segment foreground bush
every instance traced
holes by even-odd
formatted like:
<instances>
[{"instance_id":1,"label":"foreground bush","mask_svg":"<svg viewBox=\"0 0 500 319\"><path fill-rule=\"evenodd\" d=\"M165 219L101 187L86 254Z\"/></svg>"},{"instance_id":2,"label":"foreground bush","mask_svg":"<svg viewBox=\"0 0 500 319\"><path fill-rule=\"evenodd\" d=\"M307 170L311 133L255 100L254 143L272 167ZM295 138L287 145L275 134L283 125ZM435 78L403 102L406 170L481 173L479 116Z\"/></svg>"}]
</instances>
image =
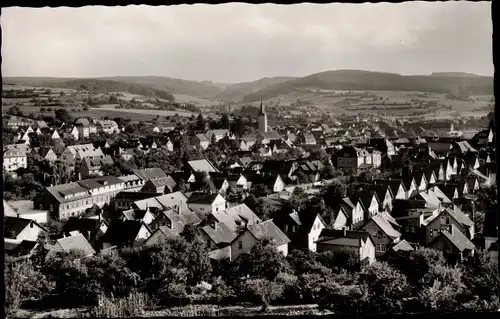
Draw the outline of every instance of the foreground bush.
<instances>
[{"instance_id":1,"label":"foreground bush","mask_svg":"<svg viewBox=\"0 0 500 319\"><path fill-rule=\"evenodd\" d=\"M120 318L133 317L138 316L143 314L146 306L147 299L146 295L139 293L135 292L130 294L126 297L122 298L107 297L101 294L98 298L98 305L94 309L93 316L101 318L111 318L122 317Z\"/></svg>"}]
</instances>

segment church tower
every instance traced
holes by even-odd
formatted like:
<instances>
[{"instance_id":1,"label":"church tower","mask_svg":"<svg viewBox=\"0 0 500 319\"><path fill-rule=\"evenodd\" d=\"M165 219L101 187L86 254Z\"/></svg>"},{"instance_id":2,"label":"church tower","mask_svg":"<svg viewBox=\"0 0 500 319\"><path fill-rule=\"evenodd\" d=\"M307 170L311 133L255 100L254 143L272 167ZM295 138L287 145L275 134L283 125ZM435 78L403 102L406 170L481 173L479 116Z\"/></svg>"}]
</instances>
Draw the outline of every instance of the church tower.
<instances>
[{"instance_id":1,"label":"church tower","mask_svg":"<svg viewBox=\"0 0 500 319\"><path fill-rule=\"evenodd\" d=\"M258 126L258 130L261 132L268 132L268 128L267 115L265 111L265 108L261 99L260 109L259 114L257 120Z\"/></svg>"}]
</instances>

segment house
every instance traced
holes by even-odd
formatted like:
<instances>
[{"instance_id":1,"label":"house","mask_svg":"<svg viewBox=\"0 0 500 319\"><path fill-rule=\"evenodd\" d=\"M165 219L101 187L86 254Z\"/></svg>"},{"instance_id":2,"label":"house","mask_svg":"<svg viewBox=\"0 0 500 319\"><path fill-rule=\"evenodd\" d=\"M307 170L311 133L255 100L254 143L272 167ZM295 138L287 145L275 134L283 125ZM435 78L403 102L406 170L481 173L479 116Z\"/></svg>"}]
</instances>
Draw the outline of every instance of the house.
<instances>
[{"instance_id":1,"label":"house","mask_svg":"<svg viewBox=\"0 0 500 319\"><path fill-rule=\"evenodd\" d=\"M91 245L82 234L78 234L66 237L58 239L54 245L47 244L43 247L49 251L48 257L52 253L57 253L64 252L66 253L72 251L77 251L81 252L81 257L88 257L94 255L96 252Z\"/></svg>"},{"instance_id":2,"label":"house","mask_svg":"<svg viewBox=\"0 0 500 319\"><path fill-rule=\"evenodd\" d=\"M56 161L57 161L58 157L57 155L51 147L49 148L45 147L41 147L39 151L39 155L45 160L52 163Z\"/></svg>"},{"instance_id":3,"label":"house","mask_svg":"<svg viewBox=\"0 0 500 319\"><path fill-rule=\"evenodd\" d=\"M157 179L166 178L167 174L160 168L148 168L144 169L136 170L133 171L135 175L136 175L140 178L145 182L151 179Z\"/></svg>"},{"instance_id":4,"label":"house","mask_svg":"<svg viewBox=\"0 0 500 319\"><path fill-rule=\"evenodd\" d=\"M390 188L393 195L394 195L394 199L406 199L407 197L407 193L406 189L402 180L390 179L388 180L375 180L373 181L374 185L379 185Z\"/></svg>"},{"instance_id":5,"label":"house","mask_svg":"<svg viewBox=\"0 0 500 319\"><path fill-rule=\"evenodd\" d=\"M119 133L120 131L117 123L113 120L97 120L97 131L100 132L104 132L108 134L110 134Z\"/></svg>"},{"instance_id":6,"label":"house","mask_svg":"<svg viewBox=\"0 0 500 319\"><path fill-rule=\"evenodd\" d=\"M193 172L199 172L199 171L207 173L215 172L219 172L219 171L211 162L206 159L202 159L200 160L196 160L188 161L187 164L187 170Z\"/></svg>"},{"instance_id":7,"label":"house","mask_svg":"<svg viewBox=\"0 0 500 319\"><path fill-rule=\"evenodd\" d=\"M384 211L391 212L392 208L392 203L394 196L393 196L391 188L387 185L382 185L378 184L380 185L373 185L373 189L377 195L378 199L380 200L380 204L379 211Z\"/></svg>"},{"instance_id":8,"label":"house","mask_svg":"<svg viewBox=\"0 0 500 319\"><path fill-rule=\"evenodd\" d=\"M49 211L45 210L39 210L35 209L32 201L28 200L24 200L10 201L8 202L4 200L3 204L4 210L4 216L16 217L28 219L33 220L39 223L46 223L48 220Z\"/></svg>"},{"instance_id":9,"label":"house","mask_svg":"<svg viewBox=\"0 0 500 319\"><path fill-rule=\"evenodd\" d=\"M290 240L273 222L271 219L263 222L247 226L230 244L230 261L235 261L243 254L250 252L256 242L260 240L269 239L277 246L277 250L286 257L288 253L288 244Z\"/></svg>"},{"instance_id":10,"label":"house","mask_svg":"<svg viewBox=\"0 0 500 319\"><path fill-rule=\"evenodd\" d=\"M315 252L316 250L316 240L318 239L321 232L326 226L325 222L318 213L310 214L294 212L283 216L274 218L273 221L286 235L291 240L290 247L292 249L308 249Z\"/></svg>"},{"instance_id":11,"label":"house","mask_svg":"<svg viewBox=\"0 0 500 319\"><path fill-rule=\"evenodd\" d=\"M94 249L98 249L100 245L99 241L101 240L103 236L106 232L108 227L108 223L100 218L96 219L92 218L74 217L70 217L63 226L61 232L61 236L64 237L74 236L80 234L88 241Z\"/></svg>"},{"instance_id":12,"label":"house","mask_svg":"<svg viewBox=\"0 0 500 319\"><path fill-rule=\"evenodd\" d=\"M368 220L379 213L380 204L380 200L378 198L377 193L373 191L368 190L366 191L358 191L354 197L354 201L362 202L362 207L364 208L364 212L363 221L367 221Z\"/></svg>"},{"instance_id":13,"label":"house","mask_svg":"<svg viewBox=\"0 0 500 319\"><path fill-rule=\"evenodd\" d=\"M108 228L102 239L102 248L107 248L112 246L123 247L140 247L149 238L152 233L151 229L143 222L134 220L112 219L109 223Z\"/></svg>"},{"instance_id":14,"label":"house","mask_svg":"<svg viewBox=\"0 0 500 319\"><path fill-rule=\"evenodd\" d=\"M191 137L190 142L192 146L198 149L203 149L201 150L207 149L211 142L205 135L206 134L196 134Z\"/></svg>"},{"instance_id":15,"label":"house","mask_svg":"<svg viewBox=\"0 0 500 319\"><path fill-rule=\"evenodd\" d=\"M474 254L475 248L474 244L459 230L452 224L445 228L440 230L436 235L427 245L427 246L443 252L443 254L448 260L455 261L462 261L464 257Z\"/></svg>"},{"instance_id":16,"label":"house","mask_svg":"<svg viewBox=\"0 0 500 319\"><path fill-rule=\"evenodd\" d=\"M174 238L179 236L177 232L172 231L169 227L165 226L161 226L154 230L153 232L148 239L144 242L144 246L149 246L158 245L162 244L162 242L170 238Z\"/></svg>"},{"instance_id":17,"label":"house","mask_svg":"<svg viewBox=\"0 0 500 319\"><path fill-rule=\"evenodd\" d=\"M424 244L427 244L435 238L439 233L443 229L448 229L451 224L459 231L467 237L472 240L474 237L474 223L470 220L468 216L466 215L455 206L452 208L448 207L435 211L432 216L423 221L423 225L425 228L425 233Z\"/></svg>"},{"instance_id":18,"label":"house","mask_svg":"<svg viewBox=\"0 0 500 319\"><path fill-rule=\"evenodd\" d=\"M97 158L104 157L103 152L99 149L94 148L93 144L84 144L78 145L67 146L61 155L59 159L65 162L72 167L75 167L75 164L80 164L83 159L87 157L92 158L99 157Z\"/></svg>"},{"instance_id":19,"label":"house","mask_svg":"<svg viewBox=\"0 0 500 319\"><path fill-rule=\"evenodd\" d=\"M84 118L79 118L79 119L75 121L75 125L77 128L79 133L79 137L83 138L87 138L92 134L96 134L97 132L97 126L89 121L88 119Z\"/></svg>"},{"instance_id":20,"label":"house","mask_svg":"<svg viewBox=\"0 0 500 319\"><path fill-rule=\"evenodd\" d=\"M187 204L188 208L195 212L200 216L206 216L213 212L221 211L226 209L226 200L221 195L217 193L213 194L209 194L200 192L196 192L191 194L191 195L187 200Z\"/></svg>"},{"instance_id":21,"label":"house","mask_svg":"<svg viewBox=\"0 0 500 319\"><path fill-rule=\"evenodd\" d=\"M10 172L15 171L20 168L27 168L27 156L26 152L19 148L14 146L15 147L8 147L3 153L3 168L5 172Z\"/></svg>"},{"instance_id":22,"label":"house","mask_svg":"<svg viewBox=\"0 0 500 319\"><path fill-rule=\"evenodd\" d=\"M155 192L151 193L147 192L142 192L130 191L126 190L116 194L116 196L112 199L111 206L114 210L127 210L131 208L134 204L134 203L138 201L156 197L161 195L164 193L157 193Z\"/></svg>"},{"instance_id":23,"label":"house","mask_svg":"<svg viewBox=\"0 0 500 319\"><path fill-rule=\"evenodd\" d=\"M102 176L77 182L57 185L46 188L33 199L34 209L49 210L50 218L58 220L81 215L85 213L86 209L90 208L94 205L101 207L110 203L113 197L118 193L124 190L124 182L116 177L112 176Z\"/></svg>"},{"instance_id":24,"label":"house","mask_svg":"<svg viewBox=\"0 0 500 319\"><path fill-rule=\"evenodd\" d=\"M210 141L212 141L213 137L215 137L215 141L218 142L222 139L228 136L229 136L229 130L225 129L218 129L216 130L210 130L205 134L206 138Z\"/></svg>"},{"instance_id":25,"label":"house","mask_svg":"<svg viewBox=\"0 0 500 319\"><path fill-rule=\"evenodd\" d=\"M22 241L26 241L37 242L40 235L44 232L48 232L48 230L35 221L30 219L21 218L4 216L4 239L5 249L9 250L18 246Z\"/></svg>"},{"instance_id":26,"label":"house","mask_svg":"<svg viewBox=\"0 0 500 319\"><path fill-rule=\"evenodd\" d=\"M422 191L427 189L428 185L428 183L424 172L422 171L414 171L413 173L412 171L413 178L416 184L416 191Z\"/></svg>"},{"instance_id":27,"label":"house","mask_svg":"<svg viewBox=\"0 0 500 319\"><path fill-rule=\"evenodd\" d=\"M176 182L169 176L167 176L167 177L155 179L151 179L146 182L140 191L142 192L151 193L157 193L164 194L173 192L175 190Z\"/></svg>"},{"instance_id":28,"label":"house","mask_svg":"<svg viewBox=\"0 0 500 319\"><path fill-rule=\"evenodd\" d=\"M374 150L370 151L352 146L346 146L341 150L339 150L336 163L338 168L346 172L350 172L355 174L359 174L363 170L370 167L377 168L381 167L381 152Z\"/></svg>"},{"instance_id":29,"label":"house","mask_svg":"<svg viewBox=\"0 0 500 319\"><path fill-rule=\"evenodd\" d=\"M113 163L111 156L107 155L100 157L87 157L83 158L79 166L79 170L80 178L89 178L95 176L103 176L102 167L107 165L112 167Z\"/></svg>"},{"instance_id":30,"label":"house","mask_svg":"<svg viewBox=\"0 0 500 319\"><path fill-rule=\"evenodd\" d=\"M344 197L339 205L337 209L337 215L333 219L333 229L341 229L345 227L352 229L359 227L363 223L364 219L364 212L365 210L362 202L356 198Z\"/></svg>"},{"instance_id":31,"label":"house","mask_svg":"<svg viewBox=\"0 0 500 319\"><path fill-rule=\"evenodd\" d=\"M396 155L395 147L394 146L388 139L384 138L370 138L368 143L367 145L372 147L374 148L383 154L388 156L392 156Z\"/></svg>"},{"instance_id":32,"label":"house","mask_svg":"<svg viewBox=\"0 0 500 319\"><path fill-rule=\"evenodd\" d=\"M375 255L377 258L382 256L391 249L391 247L399 242L401 235L401 233L394 228L389 221L384 218L383 215L376 215L371 218L361 229L370 233L375 245Z\"/></svg>"},{"instance_id":33,"label":"house","mask_svg":"<svg viewBox=\"0 0 500 319\"><path fill-rule=\"evenodd\" d=\"M122 220L127 220L140 221L149 226L153 221L155 219L155 215L152 212L153 209L149 209L149 207L145 210L131 209L123 211L121 217Z\"/></svg>"},{"instance_id":34,"label":"house","mask_svg":"<svg viewBox=\"0 0 500 319\"><path fill-rule=\"evenodd\" d=\"M80 134L77 127L75 126L65 126L59 131L61 132L64 139L70 138L74 138L75 140L79 140ZM82 137L83 139L83 136Z\"/></svg>"},{"instance_id":35,"label":"house","mask_svg":"<svg viewBox=\"0 0 500 319\"><path fill-rule=\"evenodd\" d=\"M311 145L316 145L316 139L313 134L307 133L303 133L299 138L302 143L302 144Z\"/></svg>"},{"instance_id":36,"label":"house","mask_svg":"<svg viewBox=\"0 0 500 319\"><path fill-rule=\"evenodd\" d=\"M343 229L342 230L328 229L326 228L322 230L318 240L316 241L317 245L317 251L319 252L330 251L339 253L342 252L353 253L358 259L361 264L372 264L375 260L375 244L369 233L365 231L355 231Z\"/></svg>"}]
</instances>

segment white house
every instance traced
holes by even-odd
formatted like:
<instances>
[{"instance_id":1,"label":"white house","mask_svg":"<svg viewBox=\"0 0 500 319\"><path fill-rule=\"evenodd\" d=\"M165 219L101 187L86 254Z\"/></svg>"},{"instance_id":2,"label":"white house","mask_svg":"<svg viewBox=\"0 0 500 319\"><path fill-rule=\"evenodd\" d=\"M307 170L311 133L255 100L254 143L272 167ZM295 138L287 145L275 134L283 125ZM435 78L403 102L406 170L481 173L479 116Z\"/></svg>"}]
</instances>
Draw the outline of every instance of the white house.
<instances>
[{"instance_id":1,"label":"white house","mask_svg":"<svg viewBox=\"0 0 500 319\"><path fill-rule=\"evenodd\" d=\"M215 194L210 194L198 192L191 194L187 201L188 208L195 212L200 216L206 216L211 213L221 211L226 209L226 201L224 197L217 193Z\"/></svg>"}]
</instances>

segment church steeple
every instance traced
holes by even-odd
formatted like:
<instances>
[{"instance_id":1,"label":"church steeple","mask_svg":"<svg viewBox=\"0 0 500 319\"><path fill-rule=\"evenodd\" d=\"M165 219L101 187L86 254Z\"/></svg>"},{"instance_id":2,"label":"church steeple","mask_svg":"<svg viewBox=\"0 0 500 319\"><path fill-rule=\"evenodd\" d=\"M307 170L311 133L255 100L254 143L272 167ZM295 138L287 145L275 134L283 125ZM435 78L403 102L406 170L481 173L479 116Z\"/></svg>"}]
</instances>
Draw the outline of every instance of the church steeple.
<instances>
[{"instance_id":1,"label":"church steeple","mask_svg":"<svg viewBox=\"0 0 500 319\"><path fill-rule=\"evenodd\" d=\"M260 110L259 115L263 115L267 114L265 112L265 105L264 107L262 99L261 97Z\"/></svg>"},{"instance_id":2,"label":"church steeple","mask_svg":"<svg viewBox=\"0 0 500 319\"><path fill-rule=\"evenodd\" d=\"M258 125L258 130L261 132L268 132L267 121L267 115L265 112L265 108L262 101L262 97L261 100L261 101L259 114L257 119Z\"/></svg>"}]
</instances>

